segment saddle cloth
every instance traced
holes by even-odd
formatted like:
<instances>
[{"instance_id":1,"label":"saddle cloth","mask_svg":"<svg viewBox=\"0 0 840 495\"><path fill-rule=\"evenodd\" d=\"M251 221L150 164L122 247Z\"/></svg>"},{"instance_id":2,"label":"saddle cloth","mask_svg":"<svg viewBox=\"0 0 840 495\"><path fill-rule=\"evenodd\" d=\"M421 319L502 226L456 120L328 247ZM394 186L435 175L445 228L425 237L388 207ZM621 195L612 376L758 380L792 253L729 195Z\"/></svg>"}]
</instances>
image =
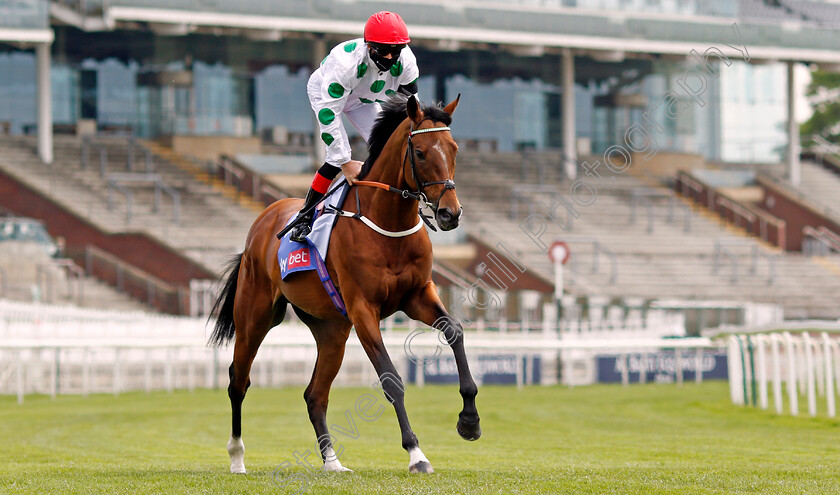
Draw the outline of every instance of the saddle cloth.
<instances>
[{"instance_id":1,"label":"saddle cloth","mask_svg":"<svg viewBox=\"0 0 840 495\"><path fill-rule=\"evenodd\" d=\"M282 237L277 254L278 261L281 271L281 277L284 281L289 274L304 271L316 270L329 296L339 312L346 315L346 309L340 295L330 278L324 261L327 255L330 234L339 215L324 213L332 208L338 208L342 203L349 189L348 185L343 178L335 187L341 189L331 194L324 202L319 205L314 216L311 233L306 237L306 243L291 241L289 232ZM291 217L287 225L296 217Z\"/></svg>"}]
</instances>

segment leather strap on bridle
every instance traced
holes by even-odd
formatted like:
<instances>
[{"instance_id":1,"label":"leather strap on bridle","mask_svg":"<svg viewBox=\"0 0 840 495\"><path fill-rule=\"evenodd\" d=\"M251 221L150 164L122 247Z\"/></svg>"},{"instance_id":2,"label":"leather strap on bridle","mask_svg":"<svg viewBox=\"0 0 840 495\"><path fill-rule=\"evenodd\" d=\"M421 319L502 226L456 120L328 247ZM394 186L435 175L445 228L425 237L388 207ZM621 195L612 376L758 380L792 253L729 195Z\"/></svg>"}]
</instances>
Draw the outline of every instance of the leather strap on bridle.
<instances>
[{"instance_id":1,"label":"leather strap on bridle","mask_svg":"<svg viewBox=\"0 0 840 495\"><path fill-rule=\"evenodd\" d=\"M411 166L412 178L418 190L414 191L407 189L401 189L380 182L359 180L353 182L353 185L373 187L395 193L406 199L411 199L419 202L423 205L427 206L436 213L441 200L446 191L455 189L454 181L450 179L438 181L424 182L418 173L415 159L414 146L412 140L412 136L429 132L450 131L450 127L436 127L414 130L413 123L407 139L406 154L402 163L404 168L407 160ZM432 185L443 185L444 187L436 202L430 202L424 192L425 188ZM430 217L422 213L422 205L421 207L420 216L423 220L433 231L438 231L429 220Z\"/></svg>"}]
</instances>

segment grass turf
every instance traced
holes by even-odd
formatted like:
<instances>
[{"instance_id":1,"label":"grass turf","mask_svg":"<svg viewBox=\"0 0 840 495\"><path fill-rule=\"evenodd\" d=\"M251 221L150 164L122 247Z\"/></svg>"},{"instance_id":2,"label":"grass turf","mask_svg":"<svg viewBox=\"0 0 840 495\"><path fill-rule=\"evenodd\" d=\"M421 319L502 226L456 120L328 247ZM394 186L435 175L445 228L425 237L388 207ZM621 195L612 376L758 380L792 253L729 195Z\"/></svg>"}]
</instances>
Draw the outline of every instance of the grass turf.
<instances>
[{"instance_id":1,"label":"grass turf","mask_svg":"<svg viewBox=\"0 0 840 495\"><path fill-rule=\"evenodd\" d=\"M344 449L340 461L354 473L310 474L296 464L295 453L313 452L308 459L318 465L314 435L306 414L301 387L278 390L252 388L245 403L243 425L248 475L231 475L225 446L229 433L229 404L224 390L83 397L28 397L21 407L10 396L0 396L0 431L3 447L0 459L0 493L383 493L639 493L840 493L838 419L780 416L768 412L730 405L725 382L699 384L653 385L525 388L481 387L478 401L484 435L478 442L466 443L454 431L461 400L456 387L408 388L406 401L412 425L436 471L434 475L410 475L392 407L376 421L362 422L354 411L355 400L370 389L335 389L331 396L329 422L348 427L345 410L354 418L359 438L336 435ZM293 466L275 469L286 460Z\"/></svg>"}]
</instances>

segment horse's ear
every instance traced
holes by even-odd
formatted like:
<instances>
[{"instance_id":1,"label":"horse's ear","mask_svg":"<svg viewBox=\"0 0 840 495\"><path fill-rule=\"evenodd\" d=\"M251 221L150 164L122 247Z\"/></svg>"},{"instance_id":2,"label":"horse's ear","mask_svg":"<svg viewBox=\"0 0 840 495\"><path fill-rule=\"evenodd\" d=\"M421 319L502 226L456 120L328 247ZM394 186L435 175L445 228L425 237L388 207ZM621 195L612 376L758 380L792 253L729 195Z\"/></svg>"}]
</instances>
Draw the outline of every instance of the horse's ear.
<instances>
[{"instance_id":1,"label":"horse's ear","mask_svg":"<svg viewBox=\"0 0 840 495\"><path fill-rule=\"evenodd\" d=\"M459 93L455 100L446 106L443 110L448 114L451 116L454 112L459 102L461 94Z\"/></svg>"},{"instance_id":2,"label":"horse's ear","mask_svg":"<svg viewBox=\"0 0 840 495\"><path fill-rule=\"evenodd\" d=\"M424 117L423 112L420 110L416 95L412 94L407 101L406 108L408 117L417 125Z\"/></svg>"}]
</instances>

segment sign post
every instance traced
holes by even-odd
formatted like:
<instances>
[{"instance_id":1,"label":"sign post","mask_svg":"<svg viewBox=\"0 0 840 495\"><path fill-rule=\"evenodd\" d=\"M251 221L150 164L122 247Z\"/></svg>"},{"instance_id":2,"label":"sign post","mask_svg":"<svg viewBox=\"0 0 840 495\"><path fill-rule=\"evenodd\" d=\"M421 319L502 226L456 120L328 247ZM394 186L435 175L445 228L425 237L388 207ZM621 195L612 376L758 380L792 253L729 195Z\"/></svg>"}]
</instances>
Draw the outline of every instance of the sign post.
<instances>
[{"instance_id":1,"label":"sign post","mask_svg":"<svg viewBox=\"0 0 840 495\"><path fill-rule=\"evenodd\" d=\"M558 320L562 315L563 308L562 301L564 288L563 265L567 263L570 257L570 250L566 242L556 241L549 247L548 254L554 266L555 286L554 295L558 310Z\"/></svg>"}]
</instances>

